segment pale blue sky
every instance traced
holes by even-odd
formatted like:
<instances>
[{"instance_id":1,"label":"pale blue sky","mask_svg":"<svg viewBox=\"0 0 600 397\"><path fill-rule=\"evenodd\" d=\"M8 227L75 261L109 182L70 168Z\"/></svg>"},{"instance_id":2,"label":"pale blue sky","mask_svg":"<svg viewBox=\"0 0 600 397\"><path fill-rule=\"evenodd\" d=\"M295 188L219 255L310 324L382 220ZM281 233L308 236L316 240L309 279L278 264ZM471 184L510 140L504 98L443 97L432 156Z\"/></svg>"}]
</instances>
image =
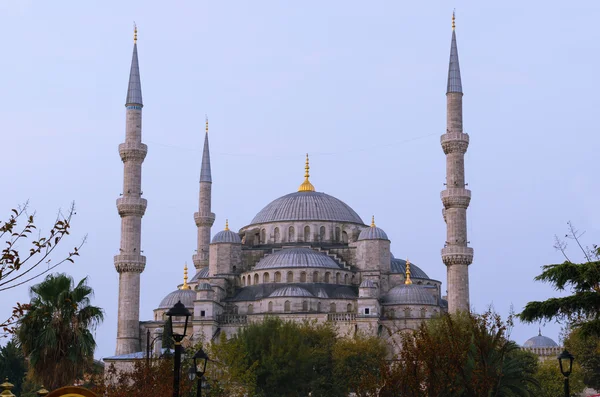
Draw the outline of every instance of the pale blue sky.
<instances>
[{"instance_id":1,"label":"pale blue sky","mask_svg":"<svg viewBox=\"0 0 600 397\"><path fill-rule=\"evenodd\" d=\"M311 179L316 188L342 199L368 221L372 213L391 239L394 256L407 257L445 285L446 271L439 254L446 237L439 194L444 187L445 159L438 138L445 130L445 92L451 33L450 20L453 7L457 7L457 32L464 91L464 125L471 138L466 164L467 181L474 197L468 213L468 233L476 257L470 269L472 305L481 312L491 303L504 315L512 302L518 312L526 302L555 295L550 286L532 281L543 264L563 261L553 247L553 234L564 235L568 219L586 233L585 243L600 242L597 176L599 82L600 5L597 1L561 2L535 1L443 1L411 2L305 1L205 2L123 1L48 2L28 0L0 0L0 34L3 50L0 59L0 127L5 165L5 181L0 206L4 214L28 198L39 215L39 225L49 227L57 210L74 200L78 206L69 248L87 233L89 239L76 263L60 268L78 279L87 275L96 293L95 303L106 309L106 322L97 330L98 358L112 355L115 348L118 276L112 263L119 246L120 221L115 205L122 186L122 164L116 147L124 140L126 87L131 57L133 20L139 25L139 55L144 101L143 140L150 148L143 170L143 192L149 203L141 235L148 266L142 276L141 319L149 319L161 299L181 282L183 264L190 261L197 243L193 212L197 210L198 184L204 114L210 116L213 181L213 209L217 216L213 234L220 230L227 217L235 230L247 224L260 209L275 198L296 190L302 180L304 153L311 153ZM0 315L7 315L14 302L28 300L26 287L1 294ZM512 337L519 343L536 334L538 325L516 324ZM557 340L560 325L547 324L542 333Z\"/></svg>"}]
</instances>

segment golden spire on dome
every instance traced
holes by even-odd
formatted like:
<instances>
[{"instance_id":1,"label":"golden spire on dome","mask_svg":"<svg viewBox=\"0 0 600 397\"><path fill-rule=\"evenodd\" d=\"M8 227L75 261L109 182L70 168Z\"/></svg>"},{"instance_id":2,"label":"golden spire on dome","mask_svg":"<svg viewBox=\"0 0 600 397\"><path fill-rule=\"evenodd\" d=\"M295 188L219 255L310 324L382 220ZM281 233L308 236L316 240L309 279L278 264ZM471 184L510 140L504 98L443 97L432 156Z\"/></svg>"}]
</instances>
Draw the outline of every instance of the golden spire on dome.
<instances>
[{"instance_id":1,"label":"golden spire on dome","mask_svg":"<svg viewBox=\"0 0 600 397\"><path fill-rule=\"evenodd\" d=\"M134 44L138 43L137 42L137 26L135 22L134 23Z\"/></svg>"},{"instance_id":2,"label":"golden spire on dome","mask_svg":"<svg viewBox=\"0 0 600 397\"><path fill-rule=\"evenodd\" d=\"M374 218L374 214L372 217L372 221L370 226L372 227L376 227Z\"/></svg>"},{"instance_id":3,"label":"golden spire on dome","mask_svg":"<svg viewBox=\"0 0 600 397\"><path fill-rule=\"evenodd\" d=\"M185 263L184 270L184 280L181 290L188 290L192 288L187 284L188 277L188 270L187 263Z\"/></svg>"},{"instance_id":4,"label":"golden spire on dome","mask_svg":"<svg viewBox=\"0 0 600 397\"><path fill-rule=\"evenodd\" d=\"M452 16L452 30L455 30L455 11L454 9Z\"/></svg>"},{"instance_id":5,"label":"golden spire on dome","mask_svg":"<svg viewBox=\"0 0 600 397\"><path fill-rule=\"evenodd\" d=\"M406 274L405 285L411 285L412 283L412 281L410 277L411 275L410 266L410 262L408 258L407 257L406 264Z\"/></svg>"},{"instance_id":6,"label":"golden spire on dome","mask_svg":"<svg viewBox=\"0 0 600 397\"><path fill-rule=\"evenodd\" d=\"M306 156L305 171L305 179L304 181L300 186L298 190L300 192L314 192L315 190L314 186L310 183L309 178L310 174L309 173L310 166L309 165L309 159L308 152Z\"/></svg>"},{"instance_id":7,"label":"golden spire on dome","mask_svg":"<svg viewBox=\"0 0 600 397\"><path fill-rule=\"evenodd\" d=\"M207 135L208 133L209 127L208 118L206 114L205 117L205 129Z\"/></svg>"},{"instance_id":8,"label":"golden spire on dome","mask_svg":"<svg viewBox=\"0 0 600 397\"><path fill-rule=\"evenodd\" d=\"M223 230L228 231L230 230L228 224L228 219L226 219L225 229Z\"/></svg>"}]
</instances>

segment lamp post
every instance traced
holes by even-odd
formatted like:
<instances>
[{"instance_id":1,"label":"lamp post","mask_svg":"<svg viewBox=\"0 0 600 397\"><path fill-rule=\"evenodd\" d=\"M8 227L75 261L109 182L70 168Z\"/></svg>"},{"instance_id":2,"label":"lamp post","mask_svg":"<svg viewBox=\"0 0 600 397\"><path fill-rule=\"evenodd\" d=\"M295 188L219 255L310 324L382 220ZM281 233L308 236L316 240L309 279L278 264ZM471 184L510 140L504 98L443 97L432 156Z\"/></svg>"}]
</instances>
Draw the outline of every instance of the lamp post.
<instances>
[{"instance_id":1,"label":"lamp post","mask_svg":"<svg viewBox=\"0 0 600 397\"><path fill-rule=\"evenodd\" d=\"M190 368L189 375L190 381L197 377L197 397L201 397L202 381L204 380L204 376L206 369L207 361L210 359L201 347L193 356L193 367Z\"/></svg>"},{"instance_id":2,"label":"lamp post","mask_svg":"<svg viewBox=\"0 0 600 397\"><path fill-rule=\"evenodd\" d=\"M168 318L169 325L172 332L172 336L175 344L174 365L173 393L173 397L179 397L179 391L181 359L181 343L185 337L189 319L191 315L190 311L179 301L165 314ZM176 322L184 322L183 334L174 333L173 322L174 317Z\"/></svg>"},{"instance_id":3,"label":"lamp post","mask_svg":"<svg viewBox=\"0 0 600 397\"><path fill-rule=\"evenodd\" d=\"M560 366L560 370L564 377L564 387L565 397L570 397L569 377L572 371L572 365L574 360L574 356L565 349L557 358Z\"/></svg>"}]
</instances>

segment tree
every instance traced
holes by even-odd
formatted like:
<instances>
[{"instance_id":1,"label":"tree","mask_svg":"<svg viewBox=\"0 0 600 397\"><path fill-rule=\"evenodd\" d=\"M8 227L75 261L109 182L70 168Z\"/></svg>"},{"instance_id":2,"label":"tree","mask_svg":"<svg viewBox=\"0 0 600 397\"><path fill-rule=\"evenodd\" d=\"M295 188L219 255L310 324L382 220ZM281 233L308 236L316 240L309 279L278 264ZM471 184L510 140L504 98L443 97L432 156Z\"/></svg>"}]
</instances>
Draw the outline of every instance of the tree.
<instances>
[{"instance_id":1,"label":"tree","mask_svg":"<svg viewBox=\"0 0 600 397\"><path fill-rule=\"evenodd\" d=\"M87 285L87 278L82 279L76 286L71 277L64 274L47 275L44 281L30 288L31 300L28 310L19 321L16 335L23 352L29 361L31 375L33 379L49 388L56 388L71 384L87 370L91 368L96 345L92 332L103 319L103 310L89 303L94 291Z\"/></svg>"},{"instance_id":2,"label":"tree","mask_svg":"<svg viewBox=\"0 0 600 397\"><path fill-rule=\"evenodd\" d=\"M69 235L72 217L75 213L75 208L73 203L65 216L60 212L49 232L43 235L39 233L37 238L32 237L33 233L37 228L35 224L35 214L27 214L28 203L17 209L12 209L8 220L0 223L0 239L5 238L5 246L1 253L0 260L0 292L17 287L33 280L49 272L58 266L66 262L74 262L74 258L79 255L79 250L84 243L85 237L79 245L56 261L51 261L51 256L64 238ZM24 304L16 303L11 316L7 319L0 322L0 328L3 332L3 336L14 332L14 325L27 308Z\"/></svg>"},{"instance_id":3,"label":"tree","mask_svg":"<svg viewBox=\"0 0 600 397\"><path fill-rule=\"evenodd\" d=\"M565 263L544 265L542 273L534 279L552 284L557 291L570 291L570 296L555 298L550 298L544 301L537 301L529 302L519 316L522 321L531 323L532 322L556 320L568 323L573 328L579 328L584 336L591 335L600 336L600 247L594 245L591 249L583 246L580 241L580 237L584 234L578 232L569 221L569 231L565 237L576 242L583 254L584 263L574 263L567 254L567 244L556 237L555 248L561 251L565 259Z\"/></svg>"},{"instance_id":4,"label":"tree","mask_svg":"<svg viewBox=\"0 0 600 397\"><path fill-rule=\"evenodd\" d=\"M24 356L14 340L10 340L6 345L0 348L0 380L9 379L15 386L12 392L17 395L21 395L22 386L27 369L27 367Z\"/></svg>"},{"instance_id":5,"label":"tree","mask_svg":"<svg viewBox=\"0 0 600 397\"><path fill-rule=\"evenodd\" d=\"M534 376L541 386L537 391L536 397L554 397L564 395L564 388L563 375L561 374L557 360L547 360L540 363L538 366ZM569 378L571 395L572 397L579 396L585 387L583 381L583 374L580 367L576 361L573 365L573 372Z\"/></svg>"},{"instance_id":6,"label":"tree","mask_svg":"<svg viewBox=\"0 0 600 397\"><path fill-rule=\"evenodd\" d=\"M569 333L564 342L565 348L575 356L575 364L577 369L574 369L572 376L582 375L584 384L589 387L597 390L600 389L600 337L596 336L585 336L580 329L574 329Z\"/></svg>"}]
</instances>

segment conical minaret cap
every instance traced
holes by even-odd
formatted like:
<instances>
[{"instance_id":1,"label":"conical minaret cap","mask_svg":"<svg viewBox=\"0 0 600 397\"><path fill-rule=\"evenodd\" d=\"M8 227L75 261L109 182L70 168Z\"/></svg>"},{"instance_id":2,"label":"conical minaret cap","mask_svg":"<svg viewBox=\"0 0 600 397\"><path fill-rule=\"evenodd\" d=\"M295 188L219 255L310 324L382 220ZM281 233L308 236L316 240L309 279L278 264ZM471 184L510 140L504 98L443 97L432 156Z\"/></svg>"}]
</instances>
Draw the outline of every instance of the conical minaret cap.
<instances>
[{"instance_id":1,"label":"conical minaret cap","mask_svg":"<svg viewBox=\"0 0 600 397\"><path fill-rule=\"evenodd\" d=\"M205 130L206 130L204 142L201 170L200 178L200 182L207 182L212 183L211 171L210 158L209 148L208 133L208 118L206 118L206 123Z\"/></svg>"},{"instance_id":2,"label":"conical minaret cap","mask_svg":"<svg viewBox=\"0 0 600 397\"><path fill-rule=\"evenodd\" d=\"M137 48L137 25L134 29L134 43L132 59L130 71L129 81L126 102L126 106L130 106L132 105L143 106L140 77L138 57Z\"/></svg>"},{"instance_id":3,"label":"conical minaret cap","mask_svg":"<svg viewBox=\"0 0 600 397\"><path fill-rule=\"evenodd\" d=\"M455 25L455 15L453 12L452 21L452 30L451 51L450 55L448 76L447 93L462 93L462 87L458 53L456 40Z\"/></svg>"}]
</instances>

